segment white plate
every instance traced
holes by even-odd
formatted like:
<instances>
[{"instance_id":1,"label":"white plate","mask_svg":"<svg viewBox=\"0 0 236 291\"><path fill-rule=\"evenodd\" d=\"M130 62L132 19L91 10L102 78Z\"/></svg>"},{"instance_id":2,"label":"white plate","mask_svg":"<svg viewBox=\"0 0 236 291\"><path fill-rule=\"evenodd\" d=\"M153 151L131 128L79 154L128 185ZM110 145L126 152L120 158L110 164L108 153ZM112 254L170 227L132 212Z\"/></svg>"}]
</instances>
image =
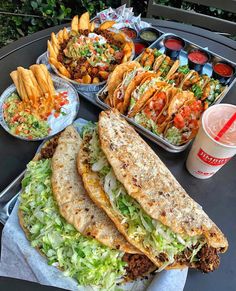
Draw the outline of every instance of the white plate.
<instances>
[{"instance_id":1,"label":"white plate","mask_svg":"<svg viewBox=\"0 0 236 291\"><path fill-rule=\"evenodd\" d=\"M12 93L16 92L16 88L14 84L10 86L4 91L0 97L0 123L5 130L10 134L20 139L28 141L36 141L43 140L56 134L62 130L73 122L77 114L80 104L78 94L74 87L68 82L56 76L51 75L53 82L55 88L57 93L65 91L69 92L68 93L68 99L69 103L63 106L63 111L67 114L58 116L56 119L52 113L48 118L47 121L51 129L49 134L46 136L41 138L29 139L12 133L9 127L4 118L4 114L3 105Z\"/></svg>"}]
</instances>

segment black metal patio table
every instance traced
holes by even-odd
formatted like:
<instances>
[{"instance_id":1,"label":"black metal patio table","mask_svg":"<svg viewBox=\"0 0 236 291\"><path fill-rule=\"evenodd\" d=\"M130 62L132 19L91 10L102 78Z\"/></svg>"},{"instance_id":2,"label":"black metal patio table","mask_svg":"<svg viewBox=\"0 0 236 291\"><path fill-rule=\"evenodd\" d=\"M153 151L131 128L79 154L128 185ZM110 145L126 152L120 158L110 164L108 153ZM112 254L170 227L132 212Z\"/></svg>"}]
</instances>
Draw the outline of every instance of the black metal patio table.
<instances>
[{"instance_id":1,"label":"black metal patio table","mask_svg":"<svg viewBox=\"0 0 236 291\"><path fill-rule=\"evenodd\" d=\"M210 274L204 274L190 269L184 291L218 291L225 290L230 291L236 290L236 269L235 269L236 257L236 158L234 158L212 178L205 180L199 180L191 176L187 171L185 167L185 162L188 153L188 149L181 153L169 153L151 142L147 141L185 189L203 208L222 230L229 240L229 248L226 254L221 256L221 263L219 269ZM37 57L41 54L46 51L46 44L51 32L59 30L62 26L59 26L44 30L27 37L21 39L1 49L0 50L0 95L11 83L9 73L18 66L27 67L35 62ZM38 142L26 142L12 137L0 127L0 192L17 176L24 170L26 165L32 158L39 144ZM173 22L159 20L145 19L165 32L172 32L201 46L207 47L212 51L227 58L232 61L236 61L236 42L214 33L199 28ZM0 278L0 290L50 290L48 288L28 282L4 278ZM78 116L93 121L97 120L100 109L86 100L80 97L81 104ZM236 104L236 86L234 86L227 95L223 102L227 103Z\"/></svg>"}]
</instances>

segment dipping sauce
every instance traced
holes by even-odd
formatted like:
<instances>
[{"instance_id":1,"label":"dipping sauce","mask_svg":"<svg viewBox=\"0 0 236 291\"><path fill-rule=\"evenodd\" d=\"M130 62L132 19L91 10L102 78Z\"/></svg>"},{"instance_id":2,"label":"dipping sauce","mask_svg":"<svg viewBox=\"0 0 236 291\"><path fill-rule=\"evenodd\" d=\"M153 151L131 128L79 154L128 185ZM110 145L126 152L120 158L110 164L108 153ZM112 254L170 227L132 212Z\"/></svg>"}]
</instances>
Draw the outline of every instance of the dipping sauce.
<instances>
[{"instance_id":1,"label":"dipping sauce","mask_svg":"<svg viewBox=\"0 0 236 291\"><path fill-rule=\"evenodd\" d=\"M207 63L208 59L208 55L203 52L199 50L195 50L191 52L188 55L188 59L192 62L196 64L198 64L202 65L206 63Z\"/></svg>"},{"instance_id":2,"label":"dipping sauce","mask_svg":"<svg viewBox=\"0 0 236 291\"><path fill-rule=\"evenodd\" d=\"M124 27L120 29L120 30L126 34L129 38L133 39L137 38L137 34L136 30L133 29L128 27Z\"/></svg>"},{"instance_id":3,"label":"dipping sauce","mask_svg":"<svg viewBox=\"0 0 236 291\"><path fill-rule=\"evenodd\" d=\"M165 40L164 43L165 47L166 47L171 50L180 51L183 47L183 41L179 40L181 39L173 38L169 38Z\"/></svg>"},{"instance_id":4,"label":"dipping sauce","mask_svg":"<svg viewBox=\"0 0 236 291\"><path fill-rule=\"evenodd\" d=\"M156 40L158 36L156 32L149 30L144 30L146 31L142 31L140 34L140 38L141 38L147 41L152 42Z\"/></svg>"},{"instance_id":5,"label":"dipping sauce","mask_svg":"<svg viewBox=\"0 0 236 291\"><path fill-rule=\"evenodd\" d=\"M228 77L232 75L233 74L233 70L231 66L224 63L218 63L216 64L215 64L213 68L216 73L224 77Z\"/></svg>"},{"instance_id":6,"label":"dipping sauce","mask_svg":"<svg viewBox=\"0 0 236 291\"><path fill-rule=\"evenodd\" d=\"M141 54L147 46L148 45L143 44L145 43L140 42L136 42L134 43L135 47L135 54Z\"/></svg>"}]
</instances>

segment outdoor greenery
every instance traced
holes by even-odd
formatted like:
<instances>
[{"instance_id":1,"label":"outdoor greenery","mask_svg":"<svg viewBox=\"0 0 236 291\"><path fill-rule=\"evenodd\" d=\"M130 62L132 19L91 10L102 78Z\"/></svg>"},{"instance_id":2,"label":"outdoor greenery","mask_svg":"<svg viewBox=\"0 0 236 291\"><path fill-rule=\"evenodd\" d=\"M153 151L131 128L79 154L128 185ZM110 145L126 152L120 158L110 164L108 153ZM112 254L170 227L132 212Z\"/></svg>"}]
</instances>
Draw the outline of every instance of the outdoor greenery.
<instances>
[{"instance_id":1,"label":"outdoor greenery","mask_svg":"<svg viewBox=\"0 0 236 291\"><path fill-rule=\"evenodd\" d=\"M87 9L93 17L98 12L110 6L115 7L120 6L121 0L72 0L74 1L66 0L6 0L0 0L0 47L1 47L19 38L43 29L70 21L73 15L77 14L81 14ZM157 0L158 3L165 5L169 5L173 7L178 7L184 9L192 9L198 12L230 20L231 21L235 21L235 14L224 11L220 9L189 3L185 1L169 0ZM131 3L134 8L135 15L141 13L144 17L147 6L147 0L139 0Z\"/></svg>"}]
</instances>

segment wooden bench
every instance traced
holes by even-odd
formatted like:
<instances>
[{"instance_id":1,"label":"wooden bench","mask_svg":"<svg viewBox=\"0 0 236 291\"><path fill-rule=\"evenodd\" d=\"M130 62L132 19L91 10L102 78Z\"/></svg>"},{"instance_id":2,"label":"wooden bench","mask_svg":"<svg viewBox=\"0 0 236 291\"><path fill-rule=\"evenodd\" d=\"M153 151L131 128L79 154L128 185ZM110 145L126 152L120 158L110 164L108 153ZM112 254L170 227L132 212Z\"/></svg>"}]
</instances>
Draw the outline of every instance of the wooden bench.
<instances>
[{"instance_id":1,"label":"wooden bench","mask_svg":"<svg viewBox=\"0 0 236 291\"><path fill-rule=\"evenodd\" d=\"M147 13L146 17L151 18L156 16L164 18L170 20L174 20L194 25L208 29L218 32L229 33L227 34L236 35L236 23L230 21L207 15L201 14L191 10L185 10L178 8L162 5L155 2L159 1L149 0L148 3ZM236 13L236 0L187 0L187 2L204 5L209 7L209 6L227 11L229 12ZM127 6L135 5L135 2L131 3L131 0L126 1L122 1L123 4L127 3Z\"/></svg>"}]
</instances>

